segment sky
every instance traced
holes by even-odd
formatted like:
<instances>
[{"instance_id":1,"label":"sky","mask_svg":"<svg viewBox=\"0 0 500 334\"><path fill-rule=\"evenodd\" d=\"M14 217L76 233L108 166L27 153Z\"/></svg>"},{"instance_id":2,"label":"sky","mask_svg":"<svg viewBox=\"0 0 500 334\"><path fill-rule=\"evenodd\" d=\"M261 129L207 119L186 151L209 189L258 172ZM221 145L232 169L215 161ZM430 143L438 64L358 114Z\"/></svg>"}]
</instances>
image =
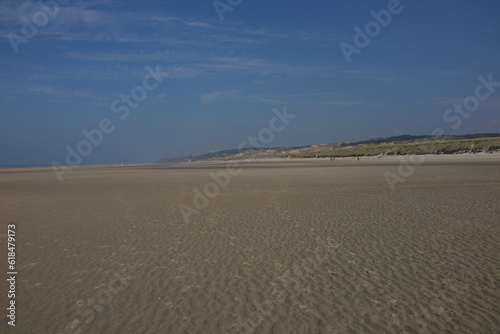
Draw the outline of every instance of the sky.
<instances>
[{"instance_id":1,"label":"sky","mask_svg":"<svg viewBox=\"0 0 500 334\"><path fill-rule=\"evenodd\" d=\"M0 166L68 164L143 163L189 154L236 148L250 136L265 138L265 147L297 146L403 135L431 135L436 128L449 135L500 131L500 33L500 2L496 0L467 1L463 0L340 1L188 0L178 1L80 0L1 1L0 8ZM277 121L272 119L285 111L295 117Z\"/></svg>"}]
</instances>

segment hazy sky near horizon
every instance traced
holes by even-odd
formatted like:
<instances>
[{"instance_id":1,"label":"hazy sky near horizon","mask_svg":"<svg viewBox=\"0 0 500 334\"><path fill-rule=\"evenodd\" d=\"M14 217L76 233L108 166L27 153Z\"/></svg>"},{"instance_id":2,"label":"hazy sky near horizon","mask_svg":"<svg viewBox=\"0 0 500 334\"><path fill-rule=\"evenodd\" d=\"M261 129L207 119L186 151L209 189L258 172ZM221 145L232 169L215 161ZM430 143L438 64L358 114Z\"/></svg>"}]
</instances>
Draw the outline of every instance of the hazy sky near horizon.
<instances>
[{"instance_id":1,"label":"hazy sky near horizon","mask_svg":"<svg viewBox=\"0 0 500 334\"><path fill-rule=\"evenodd\" d=\"M86 139L82 131L97 128L103 119L110 119L113 131L105 134L82 160L82 164L152 162L159 159L206 151L236 148L242 141L269 126L275 108L297 116L266 146L294 146L410 134L430 134L436 128L442 128L446 134L500 132L500 87L496 87L467 118L455 111L446 117L460 117L461 124L444 120L445 111L475 95L480 75L500 83L500 2L496 0L467 1L463 0L402 0L398 7L393 1L297 1L229 0L220 0L226 9L222 21L211 0L158 1L100 0L41 0L56 6L42 10L37 1L0 1L0 153L0 165L50 165L54 160L64 164L68 146L76 150L79 142ZM370 41L358 39L357 53L351 54L349 64L339 45L343 42L355 47L356 26L365 33L366 23L372 28ZM394 12L389 19L381 15L382 24L368 24L376 18L369 12L387 10L389 6ZM148 73L147 67L164 73L157 82ZM134 95L128 103L121 98ZM484 86L480 94L489 92Z\"/></svg>"}]
</instances>

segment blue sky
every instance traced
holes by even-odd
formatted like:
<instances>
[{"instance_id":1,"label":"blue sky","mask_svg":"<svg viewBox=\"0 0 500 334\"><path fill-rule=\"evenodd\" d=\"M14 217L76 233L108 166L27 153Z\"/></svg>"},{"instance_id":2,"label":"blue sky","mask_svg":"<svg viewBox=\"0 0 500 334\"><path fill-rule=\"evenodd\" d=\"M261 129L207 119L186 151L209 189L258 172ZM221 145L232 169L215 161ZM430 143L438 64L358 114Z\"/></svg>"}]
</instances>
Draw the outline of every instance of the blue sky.
<instances>
[{"instance_id":1,"label":"blue sky","mask_svg":"<svg viewBox=\"0 0 500 334\"><path fill-rule=\"evenodd\" d=\"M389 21L348 63L339 45L344 42L354 46L355 26L364 31L365 25L375 19L369 12L387 10L390 1L293 1L233 0L232 11L224 11L222 22L211 0L158 1L96 0L51 0L57 8L42 13L38 1L1 1L0 6L0 116L0 165L50 165L54 160L64 164L68 146L75 148L85 138L81 131L97 128L102 119L109 118L115 127L82 160L82 164L152 162L162 158L207 151L235 148L248 137L269 126L275 108L297 115L283 131L276 134L269 146L293 146L383 137L404 134L430 134L438 126L447 134L500 132L500 86L478 108L455 129L442 118L445 111L475 93L479 75L500 82L499 1L402 0ZM169 74L121 121L111 107L113 102L142 84L148 68L158 66ZM37 33L23 35L23 27L38 19Z\"/></svg>"}]
</instances>

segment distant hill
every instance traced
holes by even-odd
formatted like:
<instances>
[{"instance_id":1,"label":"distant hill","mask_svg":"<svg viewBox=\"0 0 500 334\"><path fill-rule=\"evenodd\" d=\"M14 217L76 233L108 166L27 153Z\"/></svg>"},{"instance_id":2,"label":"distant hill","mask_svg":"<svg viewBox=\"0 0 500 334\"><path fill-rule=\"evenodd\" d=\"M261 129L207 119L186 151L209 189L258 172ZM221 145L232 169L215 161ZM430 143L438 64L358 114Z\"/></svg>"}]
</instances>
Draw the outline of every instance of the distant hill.
<instances>
[{"instance_id":1,"label":"distant hill","mask_svg":"<svg viewBox=\"0 0 500 334\"><path fill-rule=\"evenodd\" d=\"M211 160L236 160L254 158L316 158L336 156L340 157L355 156L422 154L447 154L464 153L484 151L489 152L500 150L500 133L482 133L478 134L437 136L418 136L404 135L385 138L377 138L359 141L353 141L295 147L253 148L236 149L194 154L178 157L161 159L157 163L181 162Z\"/></svg>"}]
</instances>

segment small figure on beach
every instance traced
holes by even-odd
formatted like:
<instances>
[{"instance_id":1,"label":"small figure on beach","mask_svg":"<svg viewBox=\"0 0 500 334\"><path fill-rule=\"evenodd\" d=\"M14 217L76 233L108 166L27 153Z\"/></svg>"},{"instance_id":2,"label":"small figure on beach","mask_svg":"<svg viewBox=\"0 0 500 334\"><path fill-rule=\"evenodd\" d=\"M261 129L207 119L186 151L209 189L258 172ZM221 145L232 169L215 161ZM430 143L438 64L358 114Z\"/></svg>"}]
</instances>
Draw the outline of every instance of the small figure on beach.
<instances>
[{"instance_id":1,"label":"small figure on beach","mask_svg":"<svg viewBox=\"0 0 500 334\"><path fill-rule=\"evenodd\" d=\"M360 160L358 156L357 159L358 162Z\"/></svg>"}]
</instances>

